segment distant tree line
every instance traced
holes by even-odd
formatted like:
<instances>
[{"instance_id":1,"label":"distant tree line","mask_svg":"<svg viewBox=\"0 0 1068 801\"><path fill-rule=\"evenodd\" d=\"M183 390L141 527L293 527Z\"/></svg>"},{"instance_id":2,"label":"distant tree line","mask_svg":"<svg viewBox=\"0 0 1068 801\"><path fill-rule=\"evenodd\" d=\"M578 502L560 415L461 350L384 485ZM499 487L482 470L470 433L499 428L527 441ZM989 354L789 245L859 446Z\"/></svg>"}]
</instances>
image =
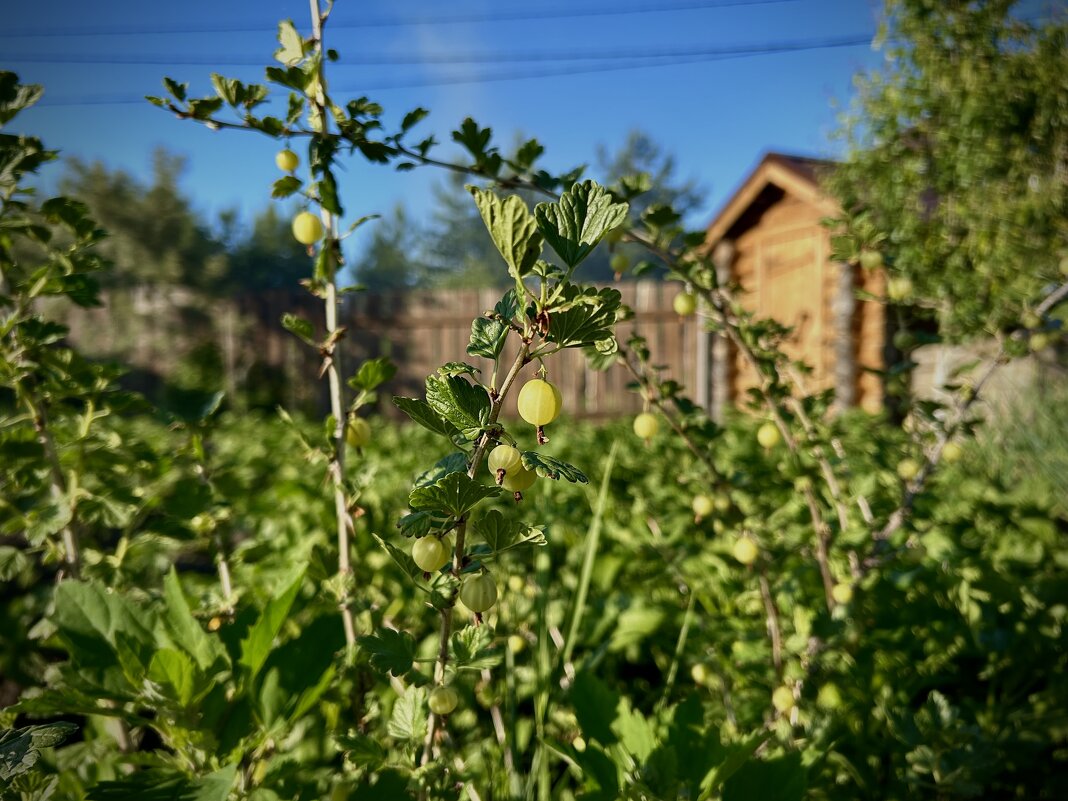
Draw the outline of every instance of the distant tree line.
<instances>
[{"instance_id":1,"label":"distant tree line","mask_svg":"<svg viewBox=\"0 0 1068 801\"><path fill-rule=\"evenodd\" d=\"M93 215L110 234L100 250L115 266L108 279L111 286L178 285L219 295L293 287L308 270L305 249L291 236L289 212L271 203L244 225L236 211L225 211L215 220L207 219L180 187L185 158L159 149L154 154L152 178L147 184L101 163L70 159L62 183L62 191L87 203ZM434 207L426 220L413 220L411 210L399 204L373 224L365 248L349 255L355 281L369 290L413 288L486 286L501 282L499 257L460 176L452 176L436 186ZM632 205L633 216L652 203L670 203L685 215L700 208L706 194L694 178L679 178L676 160L644 132L631 131L617 152L599 148L596 171L588 171L609 186L625 177L644 173L653 188ZM607 281L613 277L608 250L603 247L583 267L589 279Z\"/></svg>"}]
</instances>

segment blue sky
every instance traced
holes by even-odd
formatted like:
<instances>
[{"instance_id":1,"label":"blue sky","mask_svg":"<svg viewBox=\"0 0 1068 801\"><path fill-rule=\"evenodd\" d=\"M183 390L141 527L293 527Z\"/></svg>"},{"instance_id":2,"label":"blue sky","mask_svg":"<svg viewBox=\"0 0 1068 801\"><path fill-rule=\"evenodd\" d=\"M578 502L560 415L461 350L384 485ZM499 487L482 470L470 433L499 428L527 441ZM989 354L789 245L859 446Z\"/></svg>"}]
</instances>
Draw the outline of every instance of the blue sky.
<instances>
[{"instance_id":1,"label":"blue sky","mask_svg":"<svg viewBox=\"0 0 1068 801\"><path fill-rule=\"evenodd\" d=\"M546 166L553 169L594 162L597 145L617 149L631 129L641 128L676 156L683 174L697 178L709 191L707 204L688 222L704 225L766 150L833 157L837 146L830 138L836 119L835 104L848 102L853 74L881 61L868 44L650 67L583 73L591 64L634 65L633 53L829 42L874 34L880 5L876 0L617 0L547 0L541 4L464 0L448 3L338 0L326 42L342 54L330 80L340 101L365 93L385 107L387 124L417 105L432 111L416 132L445 142L438 155L456 154L448 134L467 115L493 128L500 144L510 146L517 132L538 137L547 148ZM64 0L9 6L0 35L0 66L46 88L45 102L16 120L16 130L37 135L66 155L102 162L147 180L154 148L161 145L189 159L182 187L207 217L236 206L246 220L269 201L277 144L259 134L206 129L177 119L137 98L160 93L164 74L191 83L191 93L209 94L212 70L247 81L260 81L274 49L276 21L291 17L301 31L308 31L308 4L302 0L187 0L182 4L116 0L93 3ZM431 211L430 188L443 177L429 168L402 174L353 159L343 176L345 205L350 216L387 211L400 201L419 217ZM438 63L463 57L573 56L584 52L622 55L623 60L462 63ZM536 19L490 20L532 10L541 15ZM596 14L634 8L658 9L653 13ZM558 74L514 80L498 79L546 71Z\"/></svg>"}]
</instances>

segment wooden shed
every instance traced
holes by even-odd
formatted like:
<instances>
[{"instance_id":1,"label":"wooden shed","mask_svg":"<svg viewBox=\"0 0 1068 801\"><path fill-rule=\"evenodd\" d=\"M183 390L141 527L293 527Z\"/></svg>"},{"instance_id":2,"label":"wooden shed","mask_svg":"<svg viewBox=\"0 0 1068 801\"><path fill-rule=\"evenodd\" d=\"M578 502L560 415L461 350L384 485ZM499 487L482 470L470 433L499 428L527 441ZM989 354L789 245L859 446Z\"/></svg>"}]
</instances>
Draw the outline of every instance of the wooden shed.
<instances>
[{"instance_id":1,"label":"wooden shed","mask_svg":"<svg viewBox=\"0 0 1068 801\"><path fill-rule=\"evenodd\" d=\"M819 222L838 213L837 202L821 189L820 177L834 165L828 162L770 152L761 160L712 221L708 229L708 245L716 255L721 280L737 280L744 289L739 300L749 310L794 328L784 348L790 356L805 361L814 371L803 379L806 392L835 387L840 406L858 405L876 411L883 403L882 377L864 368L883 369L887 322L882 304L856 300L856 288L881 295L884 279L881 274L862 274L859 268L830 260L830 231ZM730 404L740 403L757 380L752 369L726 340L716 336L710 345L709 375L697 391L716 415Z\"/></svg>"}]
</instances>

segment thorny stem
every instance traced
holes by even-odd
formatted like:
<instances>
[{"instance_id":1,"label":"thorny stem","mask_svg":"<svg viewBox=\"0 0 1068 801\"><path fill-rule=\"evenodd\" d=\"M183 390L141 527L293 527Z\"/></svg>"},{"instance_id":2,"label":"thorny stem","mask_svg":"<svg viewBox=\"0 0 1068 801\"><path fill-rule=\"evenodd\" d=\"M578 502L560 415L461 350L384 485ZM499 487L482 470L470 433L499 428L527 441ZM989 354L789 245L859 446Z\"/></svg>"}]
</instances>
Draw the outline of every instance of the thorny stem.
<instances>
[{"instance_id":1,"label":"thorny stem","mask_svg":"<svg viewBox=\"0 0 1068 801\"><path fill-rule=\"evenodd\" d=\"M528 363L530 343L524 340L510 369L504 380L498 393L490 396L491 404L486 426L488 430L482 434L472 454L467 475L472 479L477 475L487 450L495 438L491 432L498 419L509 391L518 378L523 367ZM449 644L452 628L452 615L457 596L453 594L441 610L441 619L438 656L435 668L435 682L440 685L444 682L450 651ZM453 573L458 578L464 565L467 519L461 519L456 528L456 541L453 559ZM441 721L440 715L430 712L420 765L426 765L432 757L434 744Z\"/></svg>"},{"instance_id":2,"label":"thorny stem","mask_svg":"<svg viewBox=\"0 0 1068 801\"><path fill-rule=\"evenodd\" d=\"M781 680L783 674L782 653L782 640L778 609L770 590L765 568L761 567L759 582L761 594L765 610L767 627L772 648L772 657L777 676Z\"/></svg>"},{"instance_id":3,"label":"thorny stem","mask_svg":"<svg viewBox=\"0 0 1068 801\"><path fill-rule=\"evenodd\" d=\"M344 485L345 455L346 451L345 430L346 420L343 397L341 352L337 344L341 334L338 325L338 300L336 274L338 260L335 248L336 219L330 211L321 207L320 214L324 227L323 247L327 248L327 276L325 306L326 345L324 349L324 368L328 379L331 413L335 421L333 436L333 451L328 468L333 483L338 549L338 571L340 579L340 607L347 646L350 652L355 647L356 635L349 588L352 578L350 533L353 527ZM325 84L320 62L314 96L309 98L315 109L313 124L316 135L328 135L329 120L324 91ZM312 26L312 41L315 55L320 56L322 52L322 28L329 11L325 14L320 11L319 0L309 0Z\"/></svg>"}]
</instances>

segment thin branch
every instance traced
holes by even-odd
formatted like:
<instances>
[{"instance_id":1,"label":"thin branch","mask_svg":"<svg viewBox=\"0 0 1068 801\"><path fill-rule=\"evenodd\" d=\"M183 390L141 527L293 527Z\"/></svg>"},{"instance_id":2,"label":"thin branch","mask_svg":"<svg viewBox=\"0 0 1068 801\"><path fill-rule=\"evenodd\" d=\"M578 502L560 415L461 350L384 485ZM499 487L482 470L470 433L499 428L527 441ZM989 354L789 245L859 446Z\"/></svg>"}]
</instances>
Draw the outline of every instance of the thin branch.
<instances>
[{"instance_id":1,"label":"thin branch","mask_svg":"<svg viewBox=\"0 0 1068 801\"><path fill-rule=\"evenodd\" d=\"M761 594L765 610L767 630L771 642L773 663L778 677L781 681L783 674L782 647L782 640L779 617L779 611L770 590L766 575L766 569L761 567L759 582Z\"/></svg>"}]
</instances>

